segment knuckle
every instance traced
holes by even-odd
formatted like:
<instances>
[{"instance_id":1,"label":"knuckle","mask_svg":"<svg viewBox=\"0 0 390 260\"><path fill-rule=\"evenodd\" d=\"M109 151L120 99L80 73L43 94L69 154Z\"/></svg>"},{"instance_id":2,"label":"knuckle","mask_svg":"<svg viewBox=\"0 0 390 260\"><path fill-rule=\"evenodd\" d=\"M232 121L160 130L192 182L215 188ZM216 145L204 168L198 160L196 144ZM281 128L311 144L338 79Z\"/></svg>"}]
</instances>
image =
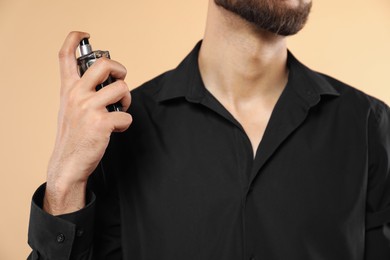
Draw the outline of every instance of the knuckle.
<instances>
[{"instance_id":1,"label":"knuckle","mask_svg":"<svg viewBox=\"0 0 390 260\"><path fill-rule=\"evenodd\" d=\"M67 37L67 39L72 40L79 40L82 36L86 37L88 34L84 32L80 31L73 31L69 32L69 33Z\"/></svg>"},{"instance_id":2,"label":"knuckle","mask_svg":"<svg viewBox=\"0 0 390 260\"><path fill-rule=\"evenodd\" d=\"M68 96L68 100L74 100L76 99L78 95L77 92L77 88L72 88L72 89L68 91L67 96Z\"/></svg>"},{"instance_id":3,"label":"knuckle","mask_svg":"<svg viewBox=\"0 0 390 260\"><path fill-rule=\"evenodd\" d=\"M127 75L127 68L122 65L124 73L124 75Z\"/></svg>"},{"instance_id":4,"label":"knuckle","mask_svg":"<svg viewBox=\"0 0 390 260\"><path fill-rule=\"evenodd\" d=\"M133 121L133 119L131 115L129 114L125 114L127 115L124 127L122 130L123 131L127 130Z\"/></svg>"},{"instance_id":5,"label":"knuckle","mask_svg":"<svg viewBox=\"0 0 390 260\"><path fill-rule=\"evenodd\" d=\"M80 41L78 40L82 38L80 37L88 37L90 36L86 33L78 31L72 31L70 32L69 32L61 49L58 53L59 60L60 59L62 59L71 56L69 55L74 55L74 51L72 48L73 42Z\"/></svg>"},{"instance_id":6,"label":"knuckle","mask_svg":"<svg viewBox=\"0 0 390 260\"><path fill-rule=\"evenodd\" d=\"M98 59L97 59L95 63L96 65L100 67L107 68L110 66L110 62L108 58L103 57Z\"/></svg>"},{"instance_id":7,"label":"knuckle","mask_svg":"<svg viewBox=\"0 0 390 260\"><path fill-rule=\"evenodd\" d=\"M72 51L70 49L66 48L61 48L58 53L58 58L61 60L70 56L71 54L72 56Z\"/></svg>"},{"instance_id":8,"label":"knuckle","mask_svg":"<svg viewBox=\"0 0 390 260\"><path fill-rule=\"evenodd\" d=\"M60 98L61 100L65 100L68 99L69 94L70 90L63 87L61 87L60 92Z\"/></svg>"},{"instance_id":9,"label":"knuckle","mask_svg":"<svg viewBox=\"0 0 390 260\"><path fill-rule=\"evenodd\" d=\"M128 88L127 84L123 81L121 80L116 81L118 82L118 87L119 87L121 92L124 93L128 92Z\"/></svg>"},{"instance_id":10,"label":"knuckle","mask_svg":"<svg viewBox=\"0 0 390 260\"><path fill-rule=\"evenodd\" d=\"M128 123L130 126L131 122L132 124L133 118L130 114L126 114L128 115Z\"/></svg>"},{"instance_id":11,"label":"knuckle","mask_svg":"<svg viewBox=\"0 0 390 260\"><path fill-rule=\"evenodd\" d=\"M74 89L69 90L65 97L65 98L67 102L66 102L69 106L73 106L78 104L79 102L79 94L77 90L77 88L72 88Z\"/></svg>"},{"instance_id":12,"label":"knuckle","mask_svg":"<svg viewBox=\"0 0 390 260\"><path fill-rule=\"evenodd\" d=\"M101 74L109 74L109 73L111 69L110 60L106 58L98 58L93 65L97 71Z\"/></svg>"},{"instance_id":13,"label":"knuckle","mask_svg":"<svg viewBox=\"0 0 390 260\"><path fill-rule=\"evenodd\" d=\"M128 111L126 110L130 107L131 103L132 99L131 101L131 96L130 91L127 91L123 97L121 101L122 105L123 105L124 111Z\"/></svg>"},{"instance_id":14,"label":"knuckle","mask_svg":"<svg viewBox=\"0 0 390 260\"><path fill-rule=\"evenodd\" d=\"M80 31L70 31L68 35L69 38L74 37L81 33Z\"/></svg>"},{"instance_id":15,"label":"knuckle","mask_svg":"<svg viewBox=\"0 0 390 260\"><path fill-rule=\"evenodd\" d=\"M87 99L83 99L85 100L79 100L81 101L77 102L77 106L80 110L81 111L84 113L85 113L89 110L91 106L90 105L90 101Z\"/></svg>"},{"instance_id":16,"label":"knuckle","mask_svg":"<svg viewBox=\"0 0 390 260\"><path fill-rule=\"evenodd\" d=\"M94 117L93 118L93 122L92 122L95 126L98 129L103 130L107 128L107 124L108 124L106 119L104 115L101 113L96 113Z\"/></svg>"}]
</instances>

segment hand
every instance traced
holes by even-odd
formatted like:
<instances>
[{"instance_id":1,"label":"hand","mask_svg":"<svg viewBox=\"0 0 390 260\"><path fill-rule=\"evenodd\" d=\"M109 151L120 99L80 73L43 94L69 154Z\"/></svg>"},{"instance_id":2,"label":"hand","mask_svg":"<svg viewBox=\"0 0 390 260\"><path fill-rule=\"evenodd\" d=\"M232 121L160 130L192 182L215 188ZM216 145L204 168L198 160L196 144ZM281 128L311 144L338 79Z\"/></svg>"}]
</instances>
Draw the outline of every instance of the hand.
<instances>
[{"instance_id":1,"label":"hand","mask_svg":"<svg viewBox=\"0 0 390 260\"><path fill-rule=\"evenodd\" d=\"M131 115L125 112L108 112L106 106L120 101L123 107L123 111L127 111L131 101L129 90L124 80L127 72L124 66L115 61L104 58L98 59L80 78L77 71L77 62L75 56L75 51L81 39L90 37L87 33L79 32L71 32L67 37L59 53L59 58L61 79L60 104L56 142L48 167L46 192L44 202L44 209L54 215L68 213L84 207L85 203L85 190L88 177L94 170L103 156L109 142L111 133L125 131L133 121ZM117 80L113 83L96 92L95 87L107 79L109 75Z\"/></svg>"}]
</instances>

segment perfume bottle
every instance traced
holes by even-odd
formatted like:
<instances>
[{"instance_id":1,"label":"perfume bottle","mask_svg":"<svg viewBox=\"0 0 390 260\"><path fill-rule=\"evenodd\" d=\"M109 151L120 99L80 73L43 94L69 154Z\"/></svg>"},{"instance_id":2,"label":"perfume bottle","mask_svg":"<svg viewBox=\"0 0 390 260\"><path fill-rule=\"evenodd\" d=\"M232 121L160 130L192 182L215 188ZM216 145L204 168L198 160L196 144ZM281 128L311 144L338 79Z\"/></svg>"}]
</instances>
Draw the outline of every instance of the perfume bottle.
<instances>
[{"instance_id":1,"label":"perfume bottle","mask_svg":"<svg viewBox=\"0 0 390 260\"><path fill-rule=\"evenodd\" d=\"M110 55L108 51L103 51L99 50L93 51L88 39L86 38L85 38L80 41L79 48L80 56L77 60L78 68L80 76L82 76L91 65L98 59L103 57L108 58L110 58ZM116 81L115 80L110 74L109 77L102 83L97 86L96 87L96 91L97 91L106 86ZM106 107L109 112L118 111L122 111L122 106L120 102L117 102L117 103L109 105Z\"/></svg>"}]
</instances>

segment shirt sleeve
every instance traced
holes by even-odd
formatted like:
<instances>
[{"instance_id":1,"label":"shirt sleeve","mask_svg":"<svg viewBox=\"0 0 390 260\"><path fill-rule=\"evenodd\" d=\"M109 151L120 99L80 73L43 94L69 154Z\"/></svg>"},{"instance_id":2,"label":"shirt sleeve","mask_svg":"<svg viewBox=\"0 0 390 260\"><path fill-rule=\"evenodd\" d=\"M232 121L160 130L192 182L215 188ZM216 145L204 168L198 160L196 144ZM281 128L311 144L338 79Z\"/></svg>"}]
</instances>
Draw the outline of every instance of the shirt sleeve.
<instances>
[{"instance_id":1,"label":"shirt sleeve","mask_svg":"<svg viewBox=\"0 0 390 260\"><path fill-rule=\"evenodd\" d=\"M369 116L368 131L368 179L367 194L366 217L366 249L365 260L379 260L390 259L390 108L382 102L378 102L373 108Z\"/></svg>"},{"instance_id":2,"label":"shirt sleeve","mask_svg":"<svg viewBox=\"0 0 390 260\"><path fill-rule=\"evenodd\" d=\"M95 195L90 191L87 192L87 205L82 209L73 213L56 216L51 215L42 209L44 195L45 193L46 184L42 184L34 194L31 205L30 219L28 235L28 242L33 250L28 259L56 259L60 260L77 259L88 259L88 255L90 254L93 237L94 218L95 206Z\"/></svg>"},{"instance_id":3,"label":"shirt sleeve","mask_svg":"<svg viewBox=\"0 0 390 260\"><path fill-rule=\"evenodd\" d=\"M111 142L102 161L91 175L88 180L86 200L86 206L82 209L73 213L56 216L51 215L43 210L43 201L46 184L41 185L34 194L32 199L30 219L28 235L28 243L33 250L28 259L31 260L53 260L87 260L104 259L117 260L122 259L121 226L119 198L116 182L115 165L119 165L113 154L113 150L118 149L113 141Z\"/></svg>"}]
</instances>

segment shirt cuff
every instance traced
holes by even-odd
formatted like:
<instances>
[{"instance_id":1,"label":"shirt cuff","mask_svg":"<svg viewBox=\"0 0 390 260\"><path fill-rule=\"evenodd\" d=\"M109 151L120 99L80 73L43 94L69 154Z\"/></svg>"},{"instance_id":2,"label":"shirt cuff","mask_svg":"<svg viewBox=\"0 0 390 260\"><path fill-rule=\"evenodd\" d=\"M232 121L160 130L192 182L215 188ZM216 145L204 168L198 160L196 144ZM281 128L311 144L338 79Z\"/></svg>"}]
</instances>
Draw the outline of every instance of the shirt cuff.
<instances>
[{"instance_id":1,"label":"shirt cuff","mask_svg":"<svg viewBox=\"0 0 390 260\"><path fill-rule=\"evenodd\" d=\"M38 251L39 255L46 259L53 259L64 260L74 256L78 256L86 253L92 244L93 238L95 203L96 197L92 192L87 190L86 205L83 209L72 213L62 215L54 216L46 212L42 208L44 195L45 193L46 184L42 184L33 195L31 206L30 219L28 235L28 242L34 251Z\"/></svg>"}]
</instances>

